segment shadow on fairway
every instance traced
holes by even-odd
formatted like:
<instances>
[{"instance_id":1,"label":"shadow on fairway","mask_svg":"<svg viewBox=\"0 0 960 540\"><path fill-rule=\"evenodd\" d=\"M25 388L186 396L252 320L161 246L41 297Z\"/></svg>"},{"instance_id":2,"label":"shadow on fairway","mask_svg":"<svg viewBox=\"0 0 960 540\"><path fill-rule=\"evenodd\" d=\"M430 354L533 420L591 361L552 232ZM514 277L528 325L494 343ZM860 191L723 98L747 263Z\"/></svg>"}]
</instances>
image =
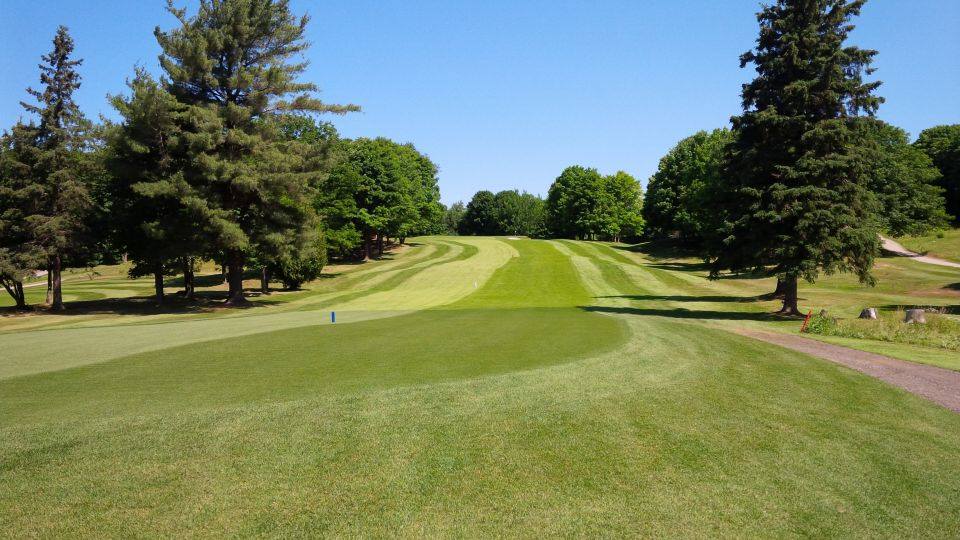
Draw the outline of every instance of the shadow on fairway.
<instances>
[{"instance_id":1,"label":"shadow on fairway","mask_svg":"<svg viewBox=\"0 0 960 540\"><path fill-rule=\"evenodd\" d=\"M699 262L662 262L664 263L649 264L645 266L659 269L677 271L708 271L710 267L709 263Z\"/></svg>"},{"instance_id":2,"label":"shadow on fairway","mask_svg":"<svg viewBox=\"0 0 960 540\"><path fill-rule=\"evenodd\" d=\"M690 310L682 308L645 308L623 307L593 306L579 306L584 310L589 312L612 313L645 316L654 316L683 319L724 320L772 321L795 320L791 317L784 317L767 313L718 311L712 310Z\"/></svg>"},{"instance_id":3,"label":"shadow on fairway","mask_svg":"<svg viewBox=\"0 0 960 540\"><path fill-rule=\"evenodd\" d=\"M219 273L194 275L194 287L211 287L223 285L225 282L223 275ZM184 283L182 275L164 279L164 287L174 288L175 287L183 287ZM259 278L258 274L245 273L244 278L249 279Z\"/></svg>"},{"instance_id":4,"label":"shadow on fairway","mask_svg":"<svg viewBox=\"0 0 960 540\"><path fill-rule=\"evenodd\" d=\"M762 296L740 296L718 295L649 295L642 294L638 295L621 295L599 296L595 298L622 298L640 301L661 301L684 302L735 302L739 303L754 302L770 299Z\"/></svg>"},{"instance_id":5,"label":"shadow on fairway","mask_svg":"<svg viewBox=\"0 0 960 540\"><path fill-rule=\"evenodd\" d=\"M18 310L14 307L0 307L0 315L27 314L31 313L39 315L50 314L65 316L77 316L101 314L124 315L147 315L200 313L221 310L247 310L265 306L266 302L252 302L242 306L225 307L223 304L227 297L227 291L196 291L196 300L190 301L186 300L178 293L166 295L164 304L158 306L152 296L121 298L108 298L92 300L74 300L65 303L66 310L53 312L42 306L32 305L26 310ZM245 296L249 298L261 296L260 291L248 291Z\"/></svg>"},{"instance_id":6,"label":"shadow on fairway","mask_svg":"<svg viewBox=\"0 0 960 540\"><path fill-rule=\"evenodd\" d=\"M631 245L612 245L613 248L642 254L655 259L665 259L669 260L673 259L691 257L696 257L697 253L695 249L676 240L658 240L654 241L643 242Z\"/></svg>"}]
</instances>

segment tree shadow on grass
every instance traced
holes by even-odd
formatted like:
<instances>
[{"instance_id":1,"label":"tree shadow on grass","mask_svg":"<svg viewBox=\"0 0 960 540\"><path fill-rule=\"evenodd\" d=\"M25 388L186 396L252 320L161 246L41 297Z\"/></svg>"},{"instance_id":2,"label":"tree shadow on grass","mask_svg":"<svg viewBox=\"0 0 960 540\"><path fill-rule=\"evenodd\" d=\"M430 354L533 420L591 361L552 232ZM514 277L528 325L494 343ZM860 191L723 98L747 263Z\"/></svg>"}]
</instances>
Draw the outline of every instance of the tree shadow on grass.
<instances>
[{"instance_id":1,"label":"tree shadow on grass","mask_svg":"<svg viewBox=\"0 0 960 540\"><path fill-rule=\"evenodd\" d=\"M639 295L620 295L600 296L595 298L622 298L639 301L661 301L684 302L731 302L744 303L761 301L771 299L763 296L741 296L719 295L648 295L643 294Z\"/></svg>"},{"instance_id":2,"label":"tree shadow on grass","mask_svg":"<svg viewBox=\"0 0 960 540\"><path fill-rule=\"evenodd\" d=\"M662 262L645 265L649 267L659 269L677 271L710 271L710 264L703 262L690 262L672 261L670 262Z\"/></svg>"},{"instance_id":3,"label":"tree shadow on grass","mask_svg":"<svg viewBox=\"0 0 960 540\"><path fill-rule=\"evenodd\" d=\"M889 304L880 306L880 309L884 311L892 311L912 309L921 309L935 311L939 311L946 314L955 315L960 315L960 305L952 305L912 304Z\"/></svg>"},{"instance_id":4,"label":"tree shadow on grass","mask_svg":"<svg viewBox=\"0 0 960 540\"><path fill-rule=\"evenodd\" d=\"M656 261L660 261L671 264L677 259L701 258L699 252L692 247L678 242L668 241L652 241L629 245L610 245L614 249L640 254Z\"/></svg>"},{"instance_id":5,"label":"tree shadow on grass","mask_svg":"<svg viewBox=\"0 0 960 540\"><path fill-rule=\"evenodd\" d=\"M785 317L769 313L720 311L710 310L690 310L683 308L648 308L626 307L594 306L581 306L581 309L589 312L610 313L644 316L656 316L681 319L723 320L744 321L771 321L798 320L794 317Z\"/></svg>"},{"instance_id":6,"label":"tree shadow on grass","mask_svg":"<svg viewBox=\"0 0 960 540\"><path fill-rule=\"evenodd\" d=\"M65 303L66 309L59 311L50 311L43 306L33 305L26 310L18 310L14 307L0 307L0 315L37 314L37 315L48 314L71 316L106 314L115 315L146 315L202 313L224 310L246 310L265 306L265 302L254 302L238 306L226 307L224 303L228 296L226 291L196 291L196 300L187 300L182 297L182 293L166 294L164 305L157 305L153 296L69 301ZM247 298L260 296L259 291L248 291Z\"/></svg>"},{"instance_id":7,"label":"tree shadow on grass","mask_svg":"<svg viewBox=\"0 0 960 540\"><path fill-rule=\"evenodd\" d=\"M213 287L226 284L222 274L218 273L210 274L194 275L194 287ZM183 275L172 277L164 279L164 287L174 288L184 286ZM245 279L252 279L252 277L248 277L249 273L244 274ZM254 277L260 277L258 275Z\"/></svg>"}]
</instances>

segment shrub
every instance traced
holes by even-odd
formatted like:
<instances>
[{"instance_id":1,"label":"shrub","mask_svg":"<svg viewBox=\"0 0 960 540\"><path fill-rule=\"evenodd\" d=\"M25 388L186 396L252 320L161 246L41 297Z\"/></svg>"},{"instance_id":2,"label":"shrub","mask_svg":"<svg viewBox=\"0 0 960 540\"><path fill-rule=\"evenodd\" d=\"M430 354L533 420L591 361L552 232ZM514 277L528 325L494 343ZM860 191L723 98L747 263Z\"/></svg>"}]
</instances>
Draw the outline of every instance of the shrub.
<instances>
[{"instance_id":1,"label":"shrub","mask_svg":"<svg viewBox=\"0 0 960 540\"><path fill-rule=\"evenodd\" d=\"M927 324L908 324L903 322L904 313L901 309L890 313L881 313L878 320L858 319L836 319L822 314L812 318L807 328L809 333L821 335L873 340L909 344L960 351L960 320L942 313L927 313Z\"/></svg>"},{"instance_id":2,"label":"shrub","mask_svg":"<svg viewBox=\"0 0 960 540\"><path fill-rule=\"evenodd\" d=\"M318 235L317 239L303 249L291 255L283 257L277 262L271 265L271 271L274 277L282 282L287 289L298 289L305 283L318 278L327 262L327 249L322 235Z\"/></svg>"}]
</instances>

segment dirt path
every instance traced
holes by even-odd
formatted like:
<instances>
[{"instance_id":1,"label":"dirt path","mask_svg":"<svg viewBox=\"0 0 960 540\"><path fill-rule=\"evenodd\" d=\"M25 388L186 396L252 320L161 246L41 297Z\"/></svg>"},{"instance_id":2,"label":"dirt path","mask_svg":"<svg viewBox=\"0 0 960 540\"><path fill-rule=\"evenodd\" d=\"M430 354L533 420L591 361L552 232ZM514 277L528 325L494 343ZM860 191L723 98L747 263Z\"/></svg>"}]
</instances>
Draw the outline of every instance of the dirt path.
<instances>
[{"instance_id":1,"label":"dirt path","mask_svg":"<svg viewBox=\"0 0 960 540\"><path fill-rule=\"evenodd\" d=\"M744 329L737 329L736 333L831 361L872 376L932 401L960 414L960 372L927 365L913 363L871 353L834 345L794 335Z\"/></svg>"},{"instance_id":2,"label":"dirt path","mask_svg":"<svg viewBox=\"0 0 960 540\"><path fill-rule=\"evenodd\" d=\"M901 256L909 257L920 262L936 265L960 268L960 263L949 261L935 257L920 255L909 250L894 240L881 236L882 248L887 251L895 254Z\"/></svg>"}]
</instances>

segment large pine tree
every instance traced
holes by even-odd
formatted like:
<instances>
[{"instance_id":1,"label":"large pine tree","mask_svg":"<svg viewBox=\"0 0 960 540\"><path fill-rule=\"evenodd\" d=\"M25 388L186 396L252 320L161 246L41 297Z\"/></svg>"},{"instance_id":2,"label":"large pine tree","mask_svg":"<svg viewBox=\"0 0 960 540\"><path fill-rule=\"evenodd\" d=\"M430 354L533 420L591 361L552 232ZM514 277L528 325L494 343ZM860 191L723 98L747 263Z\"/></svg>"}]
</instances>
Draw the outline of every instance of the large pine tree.
<instances>
[{"instance_id":1,"label":"large pine tree","mask_svg":"<svg viewBox=\"0 0 960 540\"><path fill-rule=\"evenodd\" d=\"M302 171L302 160L283 151L276 116L293 113L345 113L359 108L325 104L311 96L317 86L297 80L307 65L293 59L309 47L303 35L309 18L293 16L287 0L201 0L197 13L188 17L186 10L175 8L170 0L167 8L181 24L167 33L157 28L154 33L162 49L160 64L166 73L167 90L187 107L198 129L186 135L192 153L186 179L200 191L219 217L211 222L220 257L228 264L229 304L243 304L243 272L249 254L274 254L283 236L298 235L303 227L314 226L307 217L312 197L310 173Z\"/></svg>"},{"instance_id":2,"label":"large pine tree","mask_svg":"<svg viewBox=\"0 0 960 540\"><path fill-rule=\"evenodd\" d=\"M850 20L859 14L865 0L779 0L758 13L760 32L755 49L741 56L741 67L754 64L758 76L743 87L743 114L732 119L737 138L731 148L722 203L725 219L721 244L714 246L713 275L724 269L762 271L782 279L784 297L781 314L798 315L797 280L814 281L821 272L851 271L864 282L873 282L870 270L879 248L878 227L872 216L875 202L868 189L868 152L862 151L867 142L858 127L859 115L872 116L883 100L873 94L880 82L866 82L863 77L873 72L869 66L876 52L844 44L853 27Z\"/></svg>"},{"instance_id":3,"label":"large pine tree","mask_svg":"<svg viewBox=\"0 0 960 540\"><path fill-rule=\"evenodd\" d=\"M33 175L33 164L39 163L40 153L36 139L37 131L35 126L18 123L0 138L0 283L13 299L18 309L28 308L22 282L37 269L46 267L47 260L42 249L32 241L32 229L29 217L38 214L37 203L41 200L38 196L41 189Z\"/></svg>"},{"instance_id":4,"label":"large pine tree","mask_svg":"<svg viewBox=\"0 0 960 540\"><path fill-rule=\"evenodd\" d=\"M82 172L84 166L82 153L89 124L83 117L73 98L74 91L80 87L80 77L76 70L83 60L71 60L74 44L66 27L60 26L53 41L53 52L43 56L40 66L42 90L28 89L28 93L36 99L36 104L20 102L25 109L39 117L38 124L23 128L33 130L32 134L23 136L31 139L37 150L31 162L22 164L29 169L34 197L27 216L29 242L43 253L49 276L49 302L52 310L64 309L61 286L61 269L69 253L79 251L86 218L92 204Z\"/></svg>"},{"instance_id":5,"label":"large pine tree","mask_svg":"<svg viewBox=\"0 0 960 540\"><path fill-rule=\"evenodd\" d=\"M154 275L156 302L161 305L164 300L164 275L183 271L186 297L191 297L193 292L192 273L193 261L208 254L209 224L214 218L226 219L222 211L218 213L184 177L185 160L190 155L184 131L190 127L185 105L181 104L144 71L138 70L134 79L128 83L131 91L129 96L111 96L111 102L123 120L118 124L111 125L107 131L107 163L112 179L110 186L112 234L114 245L123 250L134 264L130 272L132 277Z\"/></svg>"}]
</instances>

